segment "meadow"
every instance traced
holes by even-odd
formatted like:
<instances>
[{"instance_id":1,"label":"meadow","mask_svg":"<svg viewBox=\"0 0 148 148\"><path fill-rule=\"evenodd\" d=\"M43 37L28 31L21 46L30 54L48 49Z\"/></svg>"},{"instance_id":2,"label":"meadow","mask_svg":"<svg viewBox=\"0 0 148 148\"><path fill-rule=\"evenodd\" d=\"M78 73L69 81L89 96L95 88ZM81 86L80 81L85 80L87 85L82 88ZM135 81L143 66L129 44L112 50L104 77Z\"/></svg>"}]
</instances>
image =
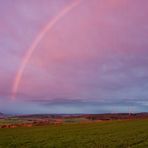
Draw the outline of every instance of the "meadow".
<instances>
[{"instance_id":1,"label":"meadow","mask_svg":"<svg viewBox=\"0 0 148 148\"><path fill-rule=\"evenodd\" d=\"M95 123L76 123L72 124L66 123L62 125L55 125L39 126L29 127L31 128L24 127L20 127L12 129L0 129L0 148L148 148L148 119L143 119L145 120L133 120L111 121L106 121Z\"/></svg>"}]
</instances>

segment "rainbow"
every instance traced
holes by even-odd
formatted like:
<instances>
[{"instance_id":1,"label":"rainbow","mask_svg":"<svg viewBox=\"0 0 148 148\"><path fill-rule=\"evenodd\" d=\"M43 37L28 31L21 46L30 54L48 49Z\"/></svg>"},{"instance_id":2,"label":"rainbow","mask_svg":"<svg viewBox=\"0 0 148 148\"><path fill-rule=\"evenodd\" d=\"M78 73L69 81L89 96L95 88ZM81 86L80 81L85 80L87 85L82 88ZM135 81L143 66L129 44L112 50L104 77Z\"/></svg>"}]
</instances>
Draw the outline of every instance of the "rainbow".
<instances>
[{"instance_id":1,"label":"rainbow","mask_svg":"<svg viewBox=\"0 0 148 148\"><path fill-rule=\"evenodd\" d=\"M29 60L31 57L37 46L42 39L45 35L48 32L53 28L56 23L60 20L67 14L75 7L79 5L81 0L78 0L73 3L67 6L57 15L50 21L47 24L41 31L35 39L28 50L27 51L23 59L17 72L13 83L12 90L12 97L11 95L12 100L15 100L16 99L16 95L18 91L19 85L22 78L22 76L26 67L27 63L28 65Z\"/></svg>"}]
</instances>

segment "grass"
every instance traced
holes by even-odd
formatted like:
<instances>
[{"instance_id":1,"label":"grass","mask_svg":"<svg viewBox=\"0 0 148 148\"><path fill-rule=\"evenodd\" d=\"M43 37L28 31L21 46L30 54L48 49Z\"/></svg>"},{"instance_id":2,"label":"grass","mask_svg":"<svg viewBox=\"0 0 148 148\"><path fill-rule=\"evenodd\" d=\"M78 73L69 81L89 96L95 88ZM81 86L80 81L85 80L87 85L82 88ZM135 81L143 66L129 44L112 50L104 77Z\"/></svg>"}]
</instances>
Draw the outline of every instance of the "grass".
<instances>
[{"instance_id":1,"label":"grass","mask_svg":"<svg viewBox=\"0 0 148 148\"><path fill-rule=\"evenodd\" d=\"M0 125L4 125L17 124L28 123L30 122L26 119L22 119L18 117L10 117L12 118L0 119Z\"/></svg>"},{"instance_id":2,"label":"grass","mask_svg":"<svg viewBox=\"0 0 148 148\"><path fill-rule=\"evenodd\" d=\"M148 148L148 120L132 120L128 121L113 121L109 122L91 123L68 124L60 125L53 125L27 128L23 127L12 129L0 129L0 148Z\"/></svg>"}]
</instances>

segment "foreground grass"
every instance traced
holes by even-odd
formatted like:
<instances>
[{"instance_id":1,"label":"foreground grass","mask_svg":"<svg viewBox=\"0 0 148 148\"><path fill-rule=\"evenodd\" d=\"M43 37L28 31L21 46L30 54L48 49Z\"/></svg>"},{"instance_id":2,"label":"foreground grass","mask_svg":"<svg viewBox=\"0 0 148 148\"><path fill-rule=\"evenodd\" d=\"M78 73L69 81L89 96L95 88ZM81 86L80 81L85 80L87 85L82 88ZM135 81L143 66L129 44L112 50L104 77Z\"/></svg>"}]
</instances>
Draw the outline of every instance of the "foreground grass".
<instances>
[{"instance_id":1,"label":"foreground grass","mask_svg":"<svg viewBox=\"0 0 148 148\"><path fill-rule=\"evenodd\" d=\"M59 126L54 126L52 125L48 126L36 127L26 128L4 129L0 129L0 148L56 148L119 148L148 148L148 120L133 120L131 121L115 121L109 122L93 123L71 124L67 124Z\"/></svg>"}]
</instances>

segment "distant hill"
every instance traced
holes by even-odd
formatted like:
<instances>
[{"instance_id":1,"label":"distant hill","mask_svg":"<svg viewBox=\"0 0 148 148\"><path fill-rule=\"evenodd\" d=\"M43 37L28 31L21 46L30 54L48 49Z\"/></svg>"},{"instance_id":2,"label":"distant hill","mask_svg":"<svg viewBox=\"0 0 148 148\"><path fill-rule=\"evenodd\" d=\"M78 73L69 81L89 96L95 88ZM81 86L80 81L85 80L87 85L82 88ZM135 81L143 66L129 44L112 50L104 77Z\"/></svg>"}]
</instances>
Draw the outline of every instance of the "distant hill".
<instances>
[{"instance_id":1,"label":"distant hill","mask_svg":"<svg viewBox=\"0 0 148 148\"><path fill-rule=\"evenodd\" d=\"M106 113L104 114L37 114L21 115L17 115L18 118L30 118L34 119L38 118L42 119L49 118L60 119L75 118L85 118L91 120L111 120L126 119L139 119L148 118L148 113Z\"/></svg>"},{"instance_id":2,"label":"distant hill","mask_svg":"<svg viewBox=\"0 0 148 148\"><path fill-rule=\"evenodd\" d=\"M4 118L5 116L6 115L0 112L0 118Z\"/></svg>"},{"instance_id":3,"label":"distant hill","mask_svg":"<svg viewBox=\"0 0 148 148\"><path fill-rule=\"evenodd\" d=\"M4 114L0 112L0 115L4 115Z\"/></svg>"}]
</instances>

